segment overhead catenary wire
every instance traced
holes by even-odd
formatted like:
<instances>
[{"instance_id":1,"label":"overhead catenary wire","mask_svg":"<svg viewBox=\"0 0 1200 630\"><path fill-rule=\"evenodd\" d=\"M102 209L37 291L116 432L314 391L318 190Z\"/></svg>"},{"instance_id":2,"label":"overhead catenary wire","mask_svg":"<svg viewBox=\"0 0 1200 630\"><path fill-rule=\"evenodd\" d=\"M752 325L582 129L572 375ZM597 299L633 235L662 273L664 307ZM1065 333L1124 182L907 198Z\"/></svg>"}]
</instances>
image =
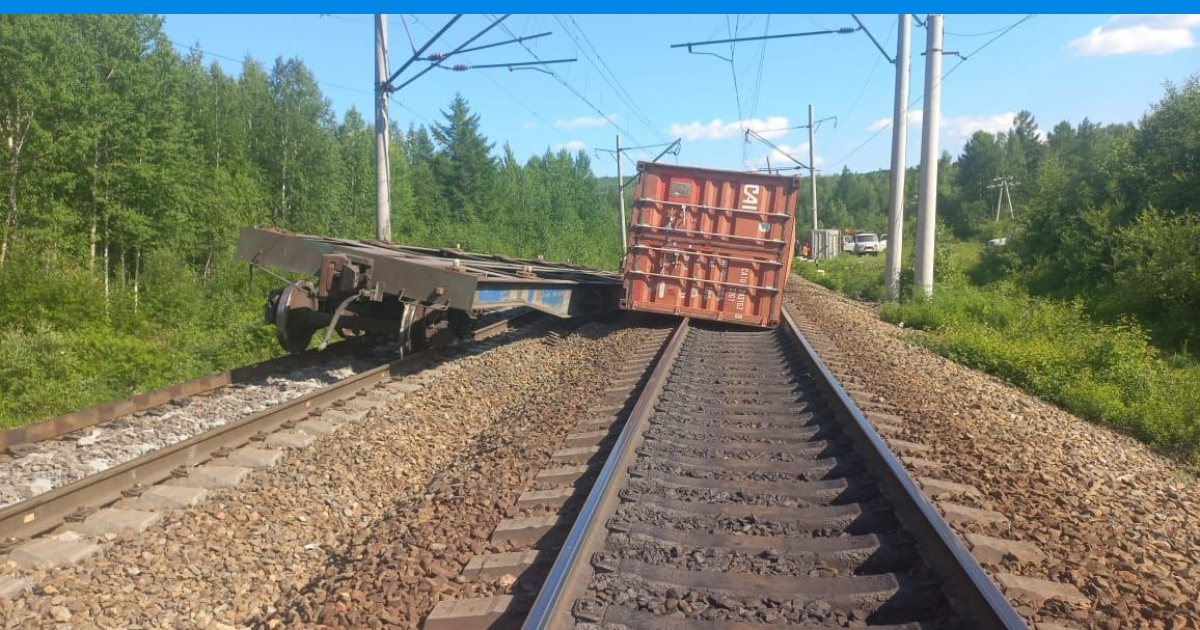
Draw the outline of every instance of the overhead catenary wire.
<instances>
[{"instance_id":1,"label":"overhead catenary wire","mask_svg":"<svg viewBox=\"0 0 1200 630\"><path fill-rule=\"evenodd\" d=\"M754 99L752 104L750 117L754 119L757 113L761 92L761 84L765 63L766 51L768 40L764 39L760 51L758 68L754 91ZM769 36L771 16L769 13L765 19L764 36Z\"/></svg>"},{"instance_id":2,"label":"overhead catenary wire","mask_svg":"<svg viewBox=\"0 0 1200 630\"><path fill-rule=\"evenodd\" d=\"M476 69L485 69L506 68L510 70L523 69L529 69L533 66L575 62L577 58L514 62L509 62L473 65L465 63L453 65L449 67L443 66L436 66L443 70L455 72L461 72Z\"/></svg>"},{"instance_id":3,"label":"overhead catenary wire","mask_svg":"<svg viewBox=\"0 0 1200 630\"><path fill-rule=\"evenodd\" d=\"M800 167L806 169L810 168L809 165L805 164L776 145L758 133L751 129L746 129L745 134L746 142L748 143L751 136L767 145L780 154L796 163Z\"/></svg>"},{"instance_id":4,"label":"overhead catenary wire","mask_svg":"<svg viewBox=\"0 0 1200 630\"><path fill-rule=\"evenodd\" d=\"M740 98L740 91L735 63L735 53L736 41L732 41L738 37L737 26L735 25L730 33L730 56L728 60L730 67L732 77L738 116L738 120L744 124L745 119ZM742 147L743 155L743 164L748 158L747 149L744 142ZM725 17L726 22L727 32L730 27L728 13Z\"/></svg>"},{"instance_id":5,"label":"overhead catenary wire","mask_svg":"<svg viewBox=\"0 0 1200 630\"><path fill-rule=\"evenodd\" d=\"M258 60L248 56L241 59L205 50L202 46L196 45L187 45L171 40L167 40L169 43L178 48L196 52L205 57L210 57L230 61L235 63L244 64L247 59L257 62ZM357 93L370 95L374 93L367 89L351 87L331 82L314 79L314 82L320 85Z\"/></svg>"},{"instance_id":6,"label":"overhead catenary wire","mask_svg":"<svg viewBox=\"0 0 1200 630\"><path fill-rule=\"evenodd\" d=\"M600 65L598 68L592 61L587 51L578 45L578 40L576 39L576 47L589 61L616 92L618 97L622 99L645 128L666 142L666 137L658 127L654 125L637 101L624 86L616 73L612 71L603 57L574 17L573 15L566 15L568 19ZM558 16L553 16L570 35L570 29L561 20ZM606 72L611 81L606 78Z\"/></svg>"},{"instance_id":7,"label":"overhead catenary wire","mask_svg":"<svg viewBox=\"0 0 1200 630\"><path fill-rule=\"evenodd\" d=\"M501 83L495 79L488 73L483 73L482 76L513 101L522 107L536 118L540 122L550 128L554 129L559 135L570 141L570 136L554 126L534 108L516 95ZM422 21L417 16L412 15L414 23L432 34L434 30ZM432 125L426 118L417 114L421 119Z\"/></svg>"},{"instance_id":8,"label":"overhead catenary wire","mask_svg":"<svg viewBox=\"0 0 1200 630\"><path fill-rule=\"evenodd\" d=\"M506 45L544 37L551 35L551 32L545 32L532 35L517 37L513 39L470 47L459 50L452 54L459 55L469 53ZM426 61L436 61L443 60L451 55L448 53L435 53L421 58Z\"/></svg>"},{"instance_id":9,"label":"overhead catenary wire","mask_svg":"<svg viewBox=\"0 0 1200 630\"><path fill-rule=\"evenodd\" d=\"M968 54L957 54L960 58L956 64L942 75L941 81L944 81L968 60L1022 24L1038 16L1038 14L1029 14L1010 25L999 30L998 34ZM842 164L873 141L884 131L890 128L890 126L883 126L857 146L832 164L830 169ZM911 112L913 107L923 101L925 95L921 94L914 98L905 109L906 116Z\"/></svg>"},{"instance_id":10,"label":"overhead catenary wire","mask_svg":"<svg viewBox=\"0 0 1200 630\"><path fill-rule=\"evenodd\" d=\"M403 26L404 30L414 56L417 56L417 49L407 24L407 20L403 14L401 14L401 22Z\"/></svg>"},{"instance_id":11,"label":"overhead catenary wire","mask_svg":"<svg viewBox=\"0 0 1200 630\"><path fill-rule=\"evenodd\" d=\"M881 58L877 57L863 85L851 106L845 115L848 118L856 109L860 103L874 76L881 62ZM889 30L888 38L883 45L887 46L891 44L893 36L896 34L896 30Z\"/></svg>"},{"instance_id":12,"label":"overhead catenary wire","mask_svg":"<svg viewBox=\"0 0 1200 630\"><path fill-rule=\"evenodd\" d=\"M435 125L432 121L397 99L392 95L388 94L388 101L395 104L425 122L425 124L431 127Z\"/></svg>"},{"instance_id":13,"label":"overhead catenary wire","mask_svg":"<svg viewBox=\"0 0 1200 630\"><path fill-rule=\"evenodd\" d=\"M498 89L548 127L553 128L563 137L569 139L568 135L556 128L534 108L519 98L504 86L485 73L483 77L494 84ZM197 44L189 45L171 40L166 40L172 45L182 50L193 51L203 56L243 64L248 59L257 62L257 60L247 56L241 59L207 50ZM389 94L389 101L406 111L429 126L436 124L432 120L401 101ZM365 95L374 95L373 90L352 87L332 82L320 80L313 80L319 85ZM364 24L370 23L369 21L349 19L341 16L325 14L321 17L328 17L351 23ZM412 16L414 22L430 33L434 33L433 29L421 21L416 16Z\"/></svg>"},{"instance_id":14,"label":"overhead catenary wire","mask_svg":"<svg viewBox=\"0 0 1200 630\"><path fill-rule=\"evenodd\" d=\"M987 36L1002 32L1009 27L1004 27L996 29L977 33L959 33L948 31L944 31L945 35L957 37L966 37L966 38Z\"/></svg>"},{"instance_id":15,"label":"overhead catenary wire","mask_svg":"<svg viewBox=\"0 0 1200 630\"><path fill-rule=\"evenodd\" d=\"M462 17L462 14L458 14L453 17L439 30L418 50L415 50L412 56L401 67L391 74L380 88L392 92L396 91L400 88L392 88L391 83L395 81L404 70L420 59L422 54L431 46L456 22Z\"/></svg>"},{"instance_id":16,"label":"overhead catenary wire","mask_svg":"<svg viewBox=\"0 0 1200 630\"><path fill-rule=\"evenodd\" d=\"M504 20L508 18L512 14L506 14L495 20L485 28L449 53L447 53L437 60L432 62L428 67L398 86L391 87L390 84L400 72L398 71L393 74L386 83L389 90L393 92L397 91L412 83L422 76L436 67L440 66L445 60L466 48L473 42L487 33L493 28L501 25ZM518 42L523 46L525 42ZM436 39L437 35L433 38Z\"/></svg>"},{"instance_id":17,"label":"overhead catenary wire","mask_svg":"<svg viewBox=\"0 0 1200 630\"><path fill-rule=\"evenodd\" d=\"M642 143L637 137L612 119L610 115L606 114L590 100L556 72L552 70L543 71L552 77L603 118L606 122L625 135L640 144ZM535 59L540 61L540 57L522 41L520 45ZM500 28L513 37L517 36L505 25L501 24Z\"/></svg>"},{"instance_id":18,"label":"overhead catenary wire","mask_svg":"<svg viewBox=\"0 0 1200 630\"><path fill-rule=\"evenodd\" d=\"M965 55L959 55L960 59L958 63L945 73L943 80L949 76L965 62L1019 26L1038 16L1038 14L1027 14L1026 16L999 31L998 34L971 52Z\"/></svg>"},{"instance_id":19,"label":"overhead catenary wire","mask_svg":"<svg viewBox=\"0 0 1200 630\"><path fill-rule=\"evenodd\" d=\"M890 56L870 31L855 14L851 14L851 16L859 26L859 29L863 31L870 39L879 51L889 62L894 64L895 60Z\"/></svg>"}]
</instances>

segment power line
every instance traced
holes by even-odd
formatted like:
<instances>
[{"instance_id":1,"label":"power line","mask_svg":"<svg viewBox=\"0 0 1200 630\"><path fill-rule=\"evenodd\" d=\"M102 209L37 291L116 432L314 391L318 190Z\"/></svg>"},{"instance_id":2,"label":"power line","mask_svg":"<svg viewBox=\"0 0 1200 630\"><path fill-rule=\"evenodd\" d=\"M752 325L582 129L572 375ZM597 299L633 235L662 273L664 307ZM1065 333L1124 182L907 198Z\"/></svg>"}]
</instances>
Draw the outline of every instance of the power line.
<instances>
[{"instance_id":1,"label":"power line","mask_svg":"<svg viewBox=\"0 0 1200 630\"><path fill-rule=\"evenodd\" d=\"M569 15L567 17L591 50L591 54L579 45L579 41L571 32L567 25L557 14L554 18L573 39L577 51L581 52L588 61L601 77L614 91L619 99L622 100L643 125L653 133L661 138L666 138L649 120L645 113L621 83L618 77L605 62L603 57L592 43L573 16ZM592 59L593 55L600 65Z\"/></svg>"},{"instance_id":2,"label":"power line","mask_svg":"<svg viewBox=\"0 0 1200 630\"><path fill-rule=\"evenodd\" d=\"M771 142L761 135L751 129L745 129L745 138L746 142L744 144L749 142L751 136L763 143L767 145L780 154L796 163L800 168L809 169L810 167L788 153L778 146Z\"/></svg>"},{"instance_id":3,"label":"power line","mask_svg":"<svg viewBox=\"0 0 1200 630\"><path fill-rule=\"evenodd\" d=\"M819 28L823 30L830 30L827 26L818 21L810 14L806 14L805 17L806 19Z\"/></svg>"},{"instance_id":4,"label":"power line","mask_svg":"<svg viewBox=\"0 0 1200 630\"><path fill-rule=\"evenodd\" d=\"M640 144L640 140L626 129L622 127L609 116L597 107L581 93L567 82L557 73L552 70L540 70L543 72L550 75L598 114L607 122L616 129ZM521 46L535 59L540 61L540 57L523 42L520 42ZM501 24L500 28L513 37L518 37L505 25Z\"/></svg>"},{"instance_id":5,"label":"power line","mask_svg":"<svg viewBox=\"0 0 1200 630\"><path fill-rule=\"evenodd\" d=\"M871 82L875 73L879 67L881 59L877 58L864 83L851 107L845 115L847 118L855 111ZM885 46L890 45L895 32L890 30L888 38L885 42Z\"/></svg>"},{"instance_id":6,"label":"power line","mask_svg":"<svg viewBox=\"0 0 1200 630\"><path fill-rule=\"evenodd\" d=\"M401 22L404 28L405 33L408 40L410 44L410 47L414 56L418 55L417 49L414 42L407 24L407 21L402 13L401 15Z\"/></svg>"},{"instance_id":7,"label":"power line","mask_svg":"<svg viewBox=\"0 0 1200 630\"><path fill-rule=\"evenodd\" d=\"M859 26L859 27L870 39L883 56L891 63L896 63L892 58L869 30L858 17L857 15L851 13L851 16Z\"/></svg>"},{"instance_id":8,"label":"power line","mask_svg":"<svg viewBox=\"0 0 1200 630\"><path fill-rule=\"evenodd\" d=\"M738 30L736 25L730 33L730 54L729 63L733 82L739 122L745 120L740 99L740 91L735 63L735 53L736 41L732 41L738 37ZM744 142L743 145L743 164L748 158L748 152ZM726 21L727 31L729 33L730 26L728 13L725 18ZM691 49L689 46L689 53Z\"/></svg>"},{"instance_id":9,"label":"power line","mask_svg":"<svg viewBox=\"0 0 1200 630\"><path fill-rule=\"evenodd\" d=\"M965 62L1020 25L1037 16L1039 14L1029 14L1012 24L1000 30L1000 33L967 55L959 55L960 61L943 75L940 80L943 82ZM860 144L831 165L832 168L842 164L878 137L884 131L890 128L890 126L882 127ZM905 113L906 117L914 106L923 100L924 94L917 96L906 108Z\"/></svg>"},{"instance_id":10,"label":"power line","mask_svg":"<svg viewBox=\"0 0 1200 630\"><path fill-rule=\"evenodd\" d=\"M166 40L172 45L190 52L194 51L206 57L211 57L225 60L241 64L245 64L246 58L239 59L224 55L207 51L196 45L186 45L170 40ZM359 88L355 88L326 81L314 80L314 82L321 85L362 94L373 95L372 91ZM258 60L248 56L251 61L259 62Z\"/></svg>"},{"instance_id":11,"label":"power line","mask_svg":"<svg viewBox=\"0 0 1200 630\"><path fill-rule=\"evenodd\" d=\"M408 64L404 65L389 78L382 87L391 92L397 91L412 83L429 71L441 65L445 60L467 48L473 42L484 35L496 26L501 26L503 21L512 14L506 14L498 18L494 19L494 21L468 40L450 52L440 56L425 69L398 86L392 86L391 84ZM459 16L456 16L425 46L419 53L424 51L437 37L452 25ZM517 38L517 42L524 46L524 42Z\"/></svg>"},{"instance_id":12,"label":"power line","mask_svg":"<svg viewBox=\"0 0 1200 630\"><path fill-rule=\"evenodd\" d=\"M1010 25L1000 30L998 34L970 53L966 55L960 55L960 61L943 75L943 80L960 67L963 63L989 46L996 41L1022 24L1036 17L1039 14L1029 14Z\"/></svg>"},{"instance_id":13,"label":"power line","mask_svg":"<svg viewBox=\"0 0 1200 630\"><path fill-rule=\"evenodd\" d=\"M363 20L353 19L342 15L328 14L319 14L319 19L330 18L341 21L360 24L370 24L371 20Z\"/></svg>"},{"instance_id":14,"label":"power line","mask_svg":"<svg viewBox=\"0 0 1200 630\"><path fill-rule=\"evenodd\" d=\"M512 100L532 114L536 119L548 127L553 129L561 136L569 140L570 136L554 126L547 120L536 110L518 97L502 84L487 73L481 75ZM423 22L413 14L412 16L414 23L420 26L430 33L434 32L432 28ZM428 122L428 119L416 114L419 117Z\"/></svg>"},{"instance_id":15,"label":"power line","mask_svg":"<svg viewBox=\"0 0 1200 630\"><path fill-rule=\"evenodd\" d=\"M994 30L977 33L957 33L948 31L944 31L945 35L960 37L978 37L996 34L1006 29L1004 28L1000 28Z\"/></svg>"},{"instance_id":16,"label":"power line","mask_svg":"<svg viewBox=\"0 0 1200 630\"><path fill-rule=\"evenodd\" d=\"M403 103L395 99L393 95L389 94L388 96L388 100L425 122L429 127L433 127L435 125L432 121L406 105Z\"/></svg>"},{"instance_id":17,"label":"power line","mask_svg":"<svg viewBox=\"0 0 1200 630\"><path fill-rule=\"evenodd\" d=\"M767 42L764 38L760 52L758 70L755 84L754 95L754 100L751 109L751 118L755 117L757 112L761 91L761 84L765 61ZM764 37L769 34L771 15L768 13L764 30Z\"/></svg>"},{"instance_id":18,"label":"power line","mask_svg":"<svg viewBox=\"0 0 1200 630\"><path fill-rule=\"evenodd\" d=\"M652 122L637 102L620 81L615 72L612 71L586 34L578 24L573 16L567 15L585 41L595 54L602 65L609 73L617 84L617 87L628 97L635 111L640 117L643 122L651 131L664 140L667 138Z\"/></svg>"}]
</instances>

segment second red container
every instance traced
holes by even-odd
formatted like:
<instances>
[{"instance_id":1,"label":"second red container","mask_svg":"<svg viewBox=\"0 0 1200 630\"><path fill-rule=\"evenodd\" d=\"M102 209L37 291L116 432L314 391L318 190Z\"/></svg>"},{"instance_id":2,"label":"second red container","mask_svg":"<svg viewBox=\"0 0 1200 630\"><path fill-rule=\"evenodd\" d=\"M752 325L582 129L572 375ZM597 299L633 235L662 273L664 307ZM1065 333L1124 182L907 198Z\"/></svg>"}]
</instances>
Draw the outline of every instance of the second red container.
<instances>
[{"instance_id":1,"label":"second red container","mask_svg":"<svg viewBox=\"0 0 1200 630\"><path fill-rule=\"evenodd\" d=\"M779 323L783 295L795 243L795 209L800 180L795 177L639 162L639 179L629 233L629 247L625 262L623 308L672 314L772 328Z\"/></svg>"}]
</instances>

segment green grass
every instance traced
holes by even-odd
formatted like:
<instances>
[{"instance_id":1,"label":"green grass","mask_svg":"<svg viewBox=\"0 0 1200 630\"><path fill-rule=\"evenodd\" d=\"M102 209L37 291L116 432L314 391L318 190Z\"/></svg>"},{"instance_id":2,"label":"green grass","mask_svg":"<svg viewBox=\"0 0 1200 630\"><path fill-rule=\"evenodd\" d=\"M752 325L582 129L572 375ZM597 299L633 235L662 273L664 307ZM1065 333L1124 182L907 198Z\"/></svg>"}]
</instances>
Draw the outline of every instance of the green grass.
<instances>
[{"instance_id":1,"label":"green grass","mask_svg":"<svg viewBox=\"0 0 1200 630\"><path fill-rule=\"evenodd\" d=\"M793 269L804 277L818 284L858 299L874 301L879 302L882 298L882 283L884 271L885 255L857 256L847 253L833 259L816 262L797 258L794 262Z\"/></svg>"},{"instance_id":2,"label":"green grass","mask_svg":"<svg viewBox=\"0 0 1200 630\"><path fill-rule=\"evenodd\" d=\"M951 247L932 299L908 299L899 304L884 304L880 310L881 319L927 332L912 339L959 363L999 376L1088 420L1122 430L1200 470L1200 365L1189 356L1163 355L1151 342L1148 332L1128 319L1116 325L1099 324L1088 317L1080 303L1064 303L1031 298L1014 282L997 282L981 288L966 281L981 253L977 246ZM879 294L864 284L874 260L838 260L820 265L826 273L818 274L811 263L798 264L797 271L823 285L860 298Z\"/></svg>"}]
</instances>

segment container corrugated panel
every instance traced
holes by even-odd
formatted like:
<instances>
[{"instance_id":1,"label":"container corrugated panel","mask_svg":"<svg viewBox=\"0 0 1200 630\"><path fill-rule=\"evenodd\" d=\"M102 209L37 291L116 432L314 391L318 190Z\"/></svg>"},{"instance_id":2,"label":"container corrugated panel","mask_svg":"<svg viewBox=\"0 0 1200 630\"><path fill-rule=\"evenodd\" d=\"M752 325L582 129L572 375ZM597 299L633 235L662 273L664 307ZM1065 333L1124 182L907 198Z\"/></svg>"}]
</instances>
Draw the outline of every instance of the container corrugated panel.
<instances>
[{"instance_id":1,"label":"container corrugated panel","mask_svg":"<svg viewBox=\"0 0 1200 630\"><path fill-rule=\"evenodd\" d=\"M773 328L779 323L782 300L795 244L795 208L800 179L792 177L652 163L639 163L639 178L625 266L624 308Z\"/></svg>"}]
</instances>

